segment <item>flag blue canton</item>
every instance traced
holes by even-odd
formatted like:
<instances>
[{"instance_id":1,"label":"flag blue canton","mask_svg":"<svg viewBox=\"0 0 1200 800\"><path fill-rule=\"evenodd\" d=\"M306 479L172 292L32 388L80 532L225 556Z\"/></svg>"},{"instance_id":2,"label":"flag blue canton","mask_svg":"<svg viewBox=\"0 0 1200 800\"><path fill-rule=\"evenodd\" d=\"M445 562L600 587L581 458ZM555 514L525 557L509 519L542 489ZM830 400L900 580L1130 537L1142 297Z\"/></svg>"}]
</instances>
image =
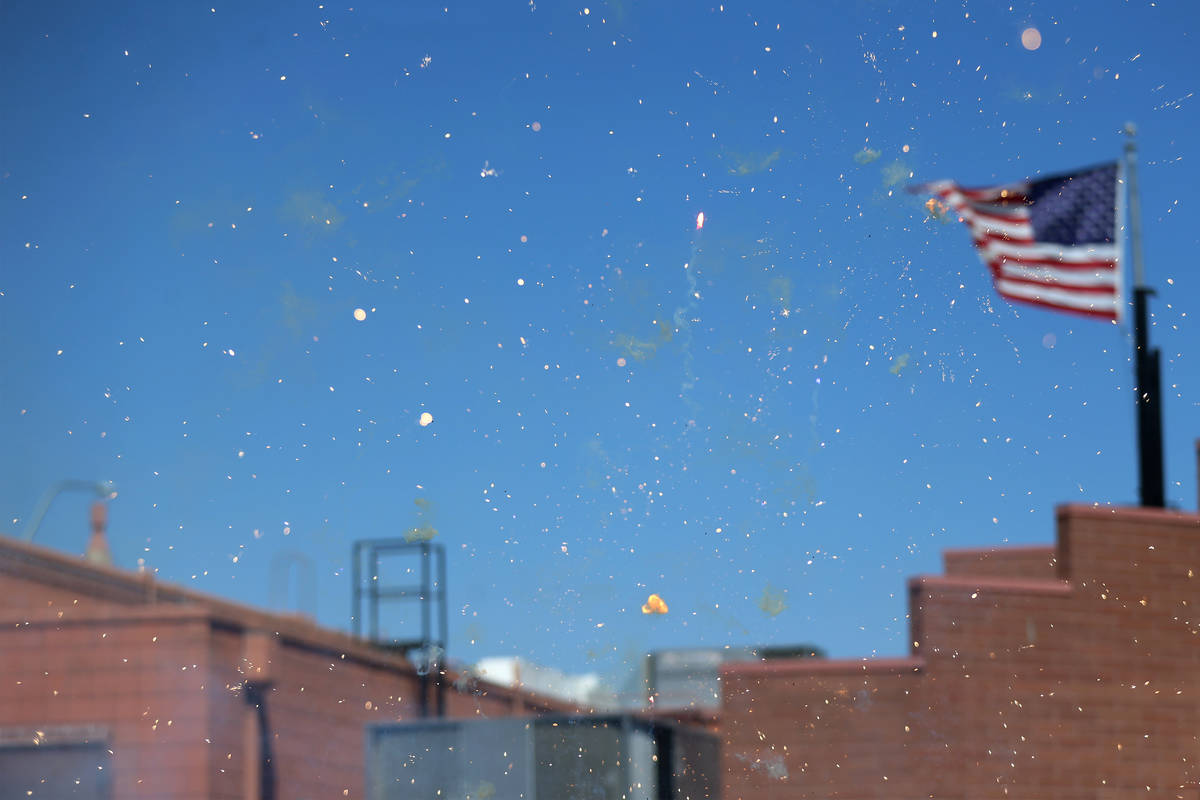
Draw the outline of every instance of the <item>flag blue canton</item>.
<instances>
[{"instance_id":1,"label":"flag blue canton","mask_svg":"<svg viewBox=\"0 0 1200 800\"><path fill-rule=\"evenodd\" d=\"M1110 243L1114 242L1115 220L1114 200L1117 176L1117 164L1109 164L1087 171L1049 178L1032 182L1027 193L1028 208L1035 239L1041 242L1069 245L1096 243Z\"/></svg>"}]
</instances>

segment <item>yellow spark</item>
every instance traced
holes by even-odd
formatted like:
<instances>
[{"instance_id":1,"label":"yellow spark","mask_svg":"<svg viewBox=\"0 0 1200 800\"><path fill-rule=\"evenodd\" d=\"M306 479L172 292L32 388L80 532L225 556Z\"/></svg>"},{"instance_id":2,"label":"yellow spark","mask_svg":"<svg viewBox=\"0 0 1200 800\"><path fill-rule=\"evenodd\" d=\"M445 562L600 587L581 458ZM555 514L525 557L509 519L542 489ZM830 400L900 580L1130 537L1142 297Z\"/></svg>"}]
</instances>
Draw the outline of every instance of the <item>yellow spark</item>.
<instances>
[{"instance_id":1,"label":"yellow spark","mask_svg":"<svg viewBox=\"0 0 1200 800\"><path fill-rule=\"evenodd\" d=\"M643 614L664 614L668 613L668 606L658 594L650 594L646 602L641 608Z\"/></svg>"}]
</instances>

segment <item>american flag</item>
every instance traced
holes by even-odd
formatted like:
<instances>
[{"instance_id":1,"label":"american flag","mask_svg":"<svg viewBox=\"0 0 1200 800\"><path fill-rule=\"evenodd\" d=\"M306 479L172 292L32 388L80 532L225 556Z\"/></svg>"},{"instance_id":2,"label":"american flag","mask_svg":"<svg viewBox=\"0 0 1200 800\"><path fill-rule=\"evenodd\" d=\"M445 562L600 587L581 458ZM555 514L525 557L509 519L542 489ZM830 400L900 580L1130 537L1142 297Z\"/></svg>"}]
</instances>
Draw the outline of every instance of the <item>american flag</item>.
<instances>
[{"instance_id":1,"label":"american flag","mask_svg":"<svg viewBox=\"0 0 1200 800\"><path fill-rule=\"evenodd\" d=\"M992 275L996 291L1005 299L1112 320L1119 318L1121 287L1118 205L1120 200L1118 166L1115 162L1063 175L985 188L965 188L952 181L937 181L912 188L914 192L934 194L926 205L932 213L953 211L969 228L975 244Z\"/></svg>"}]
</instances>

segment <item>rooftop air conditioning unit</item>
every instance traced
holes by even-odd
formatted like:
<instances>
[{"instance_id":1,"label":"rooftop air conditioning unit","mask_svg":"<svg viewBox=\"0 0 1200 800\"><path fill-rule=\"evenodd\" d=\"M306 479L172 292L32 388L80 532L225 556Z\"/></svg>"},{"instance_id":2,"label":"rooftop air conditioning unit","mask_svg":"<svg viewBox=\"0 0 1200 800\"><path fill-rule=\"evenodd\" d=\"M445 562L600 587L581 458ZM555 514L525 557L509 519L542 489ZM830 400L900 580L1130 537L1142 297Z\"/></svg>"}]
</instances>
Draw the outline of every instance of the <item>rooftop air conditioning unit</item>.
<instances>
[{"instance_id":1,"label":"rooftop air conditioning unit","mask_svg":"<svg viewBox=\"0 0 1200 800\"><path fill-rule=\"evenodd\" d=\"M578 798L585 800L719 800L719 747L717 737L706 731L626 716L555 717L447 720L433 720L368 726L366 734L366 800L560 800Z\"/></svg>"}]
</instances>

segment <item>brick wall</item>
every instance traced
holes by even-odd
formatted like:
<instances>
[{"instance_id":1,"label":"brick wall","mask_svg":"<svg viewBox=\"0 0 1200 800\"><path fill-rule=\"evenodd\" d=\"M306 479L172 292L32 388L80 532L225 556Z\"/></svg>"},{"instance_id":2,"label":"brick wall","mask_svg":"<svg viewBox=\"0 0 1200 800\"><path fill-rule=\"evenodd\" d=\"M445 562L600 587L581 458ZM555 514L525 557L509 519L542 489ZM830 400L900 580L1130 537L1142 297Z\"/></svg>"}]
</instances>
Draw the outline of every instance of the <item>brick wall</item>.
<instances>
[{"instance_id":1,"label":"brick wall","mask_svg":"<svg viewBox=\"0 0 1200 800\"><path fill-rule=\"evenodd\" d=\"M0 538L0 740L36 736L35 731L72 726L103 730L112 754L113 797L161 800L232 800L254 796L259 765L257 710L247 701L247 681L258 690L265 706L279 799L363 797L365 724L418 717L420 680L413 666L404 659L298 617L265 613L156 582L149 577L85 564L73 558ZM447 710L450 716L497 716L573 710L566 704L448 673Z\"/></svg>"},{"instance_id":2,"label":"brick wall","mask_svg":"<svg viewBox=\"0 0 1200 800\"><path fill-rule=\"evenodd\" d=\"M1167 511L1070 506L1059 509L1057 547L953 552L946 555L947 576L915 578L909 583L913 661L732 664L723 673L726 800L757 798L1045 798L1085 800L1113 797L1198 798L1200 771L1200 616L1200 516Z\"/></svg>"},{"instance_id":3,"label":"brick wall","mask_svg":"<svg viewBox=\"0 0 1200 800\"><path fill-rule=\"evenodd\" d=\"M114 796L124 798L168 797L186 799L207 797L208 772L203 768L204 736L210 725L206 705L207 625L202 616L174 609L168 614L142 614L124 618L78 613L63 621L54 610L29 612L19 625L7 624L0 631L0 728L35 730L73 726L97 726L108 729L107 746L114 752L111 765Z\"/></svg>"},{"instance_id":4,"label":"brick wall","mask_svg":"<svg viewBox=\"0 0 1200 800\"><path fill-rule=\"evenodd\" d=\"M860 797L914 797L914 783L904 767L921 735L915 687L920 681L923 664L918 658L872 662L819 662L804 660L737 665L725 671L722 708L723 768L728 784L724 797L771 798L822 796L852 796L835 793L852 775ZM878 742L884 736L895 746L880 749Z\"/></svg>"},{"instance_id":5,"label":"brick wall","mask_svg":"<svg viewBox=\"0 0 1200 800\"><path fill-rule=\"evenodd\" d=\"M342 650L315 646L310 638L268 634L270 666L264 698L277 771L279 798L363 797L365 725L372 723L419 719L421 682L413 667L395 656L364 651L361 646ZM570 710L570 706L506 688L466 680L454 673L447 674L446 710L449 717L500 716ZM245 700L238 691L210 692L215 737L220 744L215 750L213 798L237 797L245 766L237 765L227 773L220 773L222 754L242 752L245 733L239 722L246 710ZM246 656L246 631L229 629L213 632L214 669L222 685L235 688L255 674ZM436 709L432 691L428 709Z\"/></svg>"},{"instance_id":6,"label":"brick wall","mask_svg":"<svg viewBox=\"0 0 1200 800\"><path fill-rule=\"evenodd\" d=\"M1051 579L1059 576L1056 547L1025 547L947 550L943 553L945 576L986 576L1028 579Z\"/></svg>"}]
</instances>

